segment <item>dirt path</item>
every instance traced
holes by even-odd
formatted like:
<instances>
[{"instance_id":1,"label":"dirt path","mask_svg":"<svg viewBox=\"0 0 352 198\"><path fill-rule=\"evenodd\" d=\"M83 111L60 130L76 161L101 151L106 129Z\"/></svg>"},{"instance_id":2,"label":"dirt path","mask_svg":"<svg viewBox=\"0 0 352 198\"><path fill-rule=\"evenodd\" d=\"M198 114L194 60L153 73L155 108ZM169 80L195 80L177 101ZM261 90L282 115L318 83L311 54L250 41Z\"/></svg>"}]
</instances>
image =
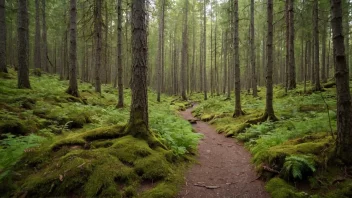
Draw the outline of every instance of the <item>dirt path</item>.
<instances>
[{"instance_id":1,"label":"dirt path","mask_svg":"<svg viewBox=\"0 0 352 198\"><path fill-rule=\"evenodd\" d=\"M222 135L217 134L215 128L204 122L198 120L197 124L193 124L193 128L198 132L204 134L205 137L200 141L198 148L199 152L198 161L188 172L185 179L186 181L184 186L179 194L178 198L199 198L197 197L206 198L265 198L270 197L264 188L264 184L262 181L256 180L257 176L255 170L250 162L251 156L241 145L236 143L233 139L227 138ZM180 112L184 119L194 119L191 113L192 109L187 109L186 111Z\"/></svg>"}]
</instances>

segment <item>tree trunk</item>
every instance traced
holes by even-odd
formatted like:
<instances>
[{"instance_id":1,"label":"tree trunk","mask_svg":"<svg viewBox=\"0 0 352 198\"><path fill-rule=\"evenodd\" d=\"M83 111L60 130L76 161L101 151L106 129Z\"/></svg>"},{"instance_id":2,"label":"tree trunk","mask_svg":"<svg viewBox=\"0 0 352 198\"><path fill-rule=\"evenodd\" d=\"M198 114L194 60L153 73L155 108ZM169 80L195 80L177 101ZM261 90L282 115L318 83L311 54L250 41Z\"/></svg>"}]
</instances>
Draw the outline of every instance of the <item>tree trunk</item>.
<instances>
[{"instance_id":1,"label":"tree trunk","mask_svg":"<svg viewBox=\"0 0 352 198\"><path fill-rule=\"evenodd\" d=\"M182 45L182 58L181 56L182 61L181 66L181 70L180 74L181 74L180 78L181 86L181 94L182 100L187 100L186 91L186 84L187 80L186 75L187 66L188 58L188 0L185 0L185 8L184 25L182 37L183 42Z\"/></svg>"},{"instance_id":2,"label":"tree trunk","mask_svg":"<svg viewBox=\"0 0 352 198\"><path fill-rule=\"evenodd\" d=\"M238 0L234 0L234 60L235 80L235 110L233 116L233 117L237 117L243 115L243 112L241 108L241 92L240 73L240 69L239 50L239 37L238 32L239 32L238 28L239 24L238 11Z\"/></svg>"},{"instance_id":3,"label":"tree trunk","mask_svg":"<svg viewBox=\"0 0 352 198\"><path fill-rule=\"evenodd\" d=\"M126 131L136 137L147 138L149 137L148 122L148 107L147 84L147 56L148 52L147 39L146 9L146 0L132 0L132 67L132 75L131 82L132 100L130 114L130 119Z\"/></svg>"},{"instance_id":4,"label":"tree trunk","mask_svg":"<svg viewBox=\"0 0 352 198\"><path fill-rule=\"evenodd\" d=\"M204 100L207 100L207 81L206 64L206 32L206 0L203 1L204 5L204 8L203 13L204 11L203 22L203 27L204 25L203 34L203 80L204 96Z\"/></svg>"},{"instance_id":5,"label":"tree trunk","mask_svg":"<svg viewBox=\"0 0 352 198\"><path fill-rule=\"evenodd\" d=\"M35 8L36 12L35 19L35 41L34 58L34 67L37 68L41 68L41 39L40 32L41 34L40 25L40 11L39 0L35 0Z\"/></svg>"},{"instance_id":6,"label":"tree trunk","mask_svg":"<svg viewBox=\"0 0 352 198\"><path fill-rule=\"evenodd\" d=\"M5 0L0 0L0 72L4 72L7 73L6 60L6 23Z\"/></svg>"},{"instance_id":7,"label":"tree trunk","mask_svg":"<svg viewBox=\"0 0 352 198\"><path fill-rule=\"evenodd\" d=\"M77 19L76 0L70 0L70 48L69 56L70 56L69 60L70 66L70 70L69 87L67 91L67 93L74 96L79 97L78 87L77 82L77 71L76 73L77 65L77 45L76 41L77 35L76 31L77 27Z\"/></svg>"},{"instance_id":8,"label":"tree trunk","mask_svg":"<svg viewBox=\"0 0 352 198\"><path fill-rule=\"evenodd\" d=\"M31 88L29 78L29 25L28 10L27 5L28 7L28 1L26 0L18 0L18 88L22 89L23 88Z\"/></svg>"},{"instance_id":9,"label":"tree trunk","mask_svg":"<svg viewBox=\"0 0 352 198\"><path fill-rule=\"evenodd\" d=\"M100 75L102 50L102 14L101 10L102 6L102 0L95 0L95 8L94 15L95 23L94 21L95 27L95 36L96 50L96 54L95 73L95 91L99 93L101 93L101 82Z\"/></svg>"},{"instance_id":10,"label":"tree trunk","mask_svg":"<svg viewBox=\"0 0 352 198\"><path fill-rule=\"evenodd\" d=\"M268 30L267 43L267 61L266 68L267 66L266 85L267 90L266 93L266 108L263 116L263 120L264 120L268 119L273 121L277 120L277 119L274 113L273 104L273 82L272 78L273 70L273 0L267 0L267 26Z\"/></svg>"},{"instance_id":11,"label":"tree trunk","mask_svg":"<svg viewBox=\"0 0 352 198\"><path fill-rule=\"evenodd\" d=\"M252 77L252 81L253 97L257 97L258 96L257 91L257 81L256 66L256 62L255 45L255 36L254 31L255 33L254 24L254 0L251 0L250 13L251 11L250 25L250 29L251 29L250 33L251 51L251 59Z\"/></svg>"},{"instance_id":12,"label":"tree trunk","mask_svg":"<svg viewBox=\"0 0 352 198\"><path fill-rule=\"evenodd\" d=\"M320 76L319 57L319 31L318 20L319 22L318 13L318 0L314 0L314 6L313 10L314 16L314 29L313 33L314 37L314 50L315 68L314 72L315 78L315 85L314 90L316 91L320 91L321 89L320 80Z\"/></svg>"},{"instance_id":13,"label":"tree trunk","mask_svg":"<svg viewBox=\"0 0 352 198\"><path fill-rule=\"evenodd\" d=\"M162 53L164 34L164 20L165 4L165 0L161 0L161 8L159 22L159 29L158 48L158 57L157 62L158 60L157 67L158 65L157 74L158 74L157 81L157 101L160 102L160 96L162 91L163 79L163 51Z\"/></svg>"},{"instance_id":14,"label":"tree trunk","mask_svg":"<svg viewBox=\"0 0 352 198\"><path fill-rule=\"evenodd\" d=\"M122 108L124 105L123 85L123 74L122 55L122 0L117 0L117 14L118 18L117 31L117 61L118 83L118 102L117 106L118 108Z\"/></svg>"},{"instance_id":15,"label":"tree trunk","mask_svg":"<svg viewBox=\"0 0 352 198\"><path fill-rule=\"evenodd\" d=\"M49 72L48 63L48 59L47 61L48 55L47 37L46 16L46 0L42 0L42 21L43 25L42 30L42 65L41 65L44 70L44 71Z\"/></svg>"},{"instance_id":16,"label":"tree trunk","mask_svg":"<svg viewBox=\"0 0 352 198\"><path fill-rule=\"evenodd\" d=\"M331 24L333 32L333 46L335 54L334 58L336 62L336 71L335 75L336 79L337 101L337 142L336 147L337 155L348 165L352 164L352 109L350 92L349 85L349 74L345 54L344 38L342 28L342 15L341 0L331 0L331 11L332 17Z\"/></svg>"},{"instance_id":17,"label":"tree trunk","mask_svg":"<svg viewBox=\"0 0 352 198\"><path fill-rule=\"evenodd\" d=\"M295 61L295 57L294 48L295 50L294 43L295 34L294 23L294 0L289 0L289 43L290 41L289 48L289 72L288 89L295 89L296 87L296 80Z\"/></svg>"},{"instance_id":18,"label":"tree trunk","mask_svg":"<svg viewBox=\"0 0 352 198\"><path fill-rule=\"evenodd\" d=\"M321 76L323 84L324 83L328 82L327 81L326 74L326 36L327 22L324 21L324 25L322 35L322 70L321 70L322 72Z\"/></svg>"}]
</instances>

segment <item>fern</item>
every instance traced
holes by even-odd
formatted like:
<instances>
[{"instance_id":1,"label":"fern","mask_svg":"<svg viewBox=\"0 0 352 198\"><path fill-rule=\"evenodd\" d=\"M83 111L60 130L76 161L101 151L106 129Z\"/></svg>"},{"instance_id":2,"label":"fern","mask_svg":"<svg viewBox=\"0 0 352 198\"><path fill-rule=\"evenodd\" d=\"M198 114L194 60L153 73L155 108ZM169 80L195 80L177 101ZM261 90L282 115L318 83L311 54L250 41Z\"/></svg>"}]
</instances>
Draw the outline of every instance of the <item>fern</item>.
<instances>
[{"instance_id":1,"label":"fern","mask_svg":"<svg viewBox=\"0 0 352 198\"><path fill-rule=\"evenodd\" d=\"M314 160L312 160L310 156L304 155L291 155L293 156L288 156L285 158L285 162L282 170L284 171L283 173L285 177L290 178L288 177L292 177L295 179L301 179L306 175L304 174L309 174L316 171Z\"/></svg>"}]
</instances>

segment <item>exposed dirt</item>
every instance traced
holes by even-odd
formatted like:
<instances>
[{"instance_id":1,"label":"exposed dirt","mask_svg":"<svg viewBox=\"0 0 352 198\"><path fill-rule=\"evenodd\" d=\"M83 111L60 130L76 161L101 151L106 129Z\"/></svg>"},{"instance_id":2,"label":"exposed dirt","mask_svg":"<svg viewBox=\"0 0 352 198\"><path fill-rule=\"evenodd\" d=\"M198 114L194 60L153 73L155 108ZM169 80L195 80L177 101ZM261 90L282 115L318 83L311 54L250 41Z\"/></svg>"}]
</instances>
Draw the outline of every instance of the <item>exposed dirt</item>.
<instances>
[{"instance_id":1,"label":"exposed dirt","mask_svg":"<svg viewBox=\"0 0 352 198\"><path fill-rule=\"evenodd\" d=\"M199 198L213 198L217 197L224 198L263 198L270 197L265 190L263 182L257 179L257 176L253 166L250 162L251 156L249 152L241 145L231 138L227 138L217 133L213 127L206 123L198 120L197 123L192 126L198 132L204 134L204 138L200 142L198 149L199 153L198 162L189 169L185 179L186 182L178 196L180 198ZM189 120L195 120L191 113L192 109L187 109L186 111L180 112L184 119Z\"/></svg>"}]
</instances>

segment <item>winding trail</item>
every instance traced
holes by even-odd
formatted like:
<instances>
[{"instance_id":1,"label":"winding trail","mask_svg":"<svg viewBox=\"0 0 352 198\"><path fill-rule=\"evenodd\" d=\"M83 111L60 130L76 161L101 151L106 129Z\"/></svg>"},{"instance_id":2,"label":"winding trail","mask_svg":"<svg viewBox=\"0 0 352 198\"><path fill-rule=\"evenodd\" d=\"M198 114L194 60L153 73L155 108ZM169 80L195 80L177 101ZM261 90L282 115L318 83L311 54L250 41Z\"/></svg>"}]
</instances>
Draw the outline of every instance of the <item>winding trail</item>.
<instances>
[{"instance_id":1,"label":"winding trail","mask_svg":"<svg viewBox=\"0 0 352 198\"><path fill-rule=\"evenodd\" d=\"M257 176L253 166L250 162L251 156L249 152L241 145L236 143L235 140L218 134L213 127L206 123L198 120L197 123L193 124L193 128L199 133L204 134L204 138L200 142L198 146L198 162L189 169L186 175L185 184L178 196L178 198L257 198L265 198L270 197L265 190L263 181L257 180ZM180 113L184 119L189 120L195 119L191 113L193 107Z\"/></svg>"}]
</instances>

